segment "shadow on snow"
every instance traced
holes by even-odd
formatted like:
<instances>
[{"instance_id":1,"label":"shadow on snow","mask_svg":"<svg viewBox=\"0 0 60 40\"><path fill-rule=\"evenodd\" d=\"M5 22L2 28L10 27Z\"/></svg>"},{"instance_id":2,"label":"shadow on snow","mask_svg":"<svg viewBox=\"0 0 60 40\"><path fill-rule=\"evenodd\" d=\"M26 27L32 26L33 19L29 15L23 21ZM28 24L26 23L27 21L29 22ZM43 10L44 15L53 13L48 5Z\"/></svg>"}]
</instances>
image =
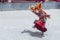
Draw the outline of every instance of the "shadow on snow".
<instances>
[{"instance_id":1,"label":"shadow on snow","mask_svg":"<svg viewBox=\"0 0 60 40\"><path fill-rule=\"evenodd\" d=\"M43 33L41 32L33 32L29 30L25 30L20 33L29 33L31 35L29 36L41 38L45 36L41 34Z\"/></svg>"}]
</instances>

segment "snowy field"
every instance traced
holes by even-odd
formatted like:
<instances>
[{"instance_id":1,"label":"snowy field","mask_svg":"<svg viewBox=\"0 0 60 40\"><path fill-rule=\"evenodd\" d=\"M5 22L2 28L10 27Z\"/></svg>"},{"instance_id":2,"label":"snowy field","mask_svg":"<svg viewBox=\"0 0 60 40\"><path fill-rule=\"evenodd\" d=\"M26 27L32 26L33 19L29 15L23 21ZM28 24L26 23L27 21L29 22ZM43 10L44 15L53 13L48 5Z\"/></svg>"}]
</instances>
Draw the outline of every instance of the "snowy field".
<instances>
[{"instance_id":1,"label":"snowy field","mask_svg":"<svg viewBox=\"0 0 60 40\"><path fill-rule=\"evenodd\" d=\"M48 30L47 33L46 31L44 35L41 35L41 32L38 30L33 28L34 23L33 25L33 23L35 19L38 19L38 17L29 10L24 10L10 11L0 11L0 40L60 40L60 9L48 9L50 10L45 10L47 13L51 15L51 19L48 19L46 25L46 26Z\"/></svg>"}]
</instances>

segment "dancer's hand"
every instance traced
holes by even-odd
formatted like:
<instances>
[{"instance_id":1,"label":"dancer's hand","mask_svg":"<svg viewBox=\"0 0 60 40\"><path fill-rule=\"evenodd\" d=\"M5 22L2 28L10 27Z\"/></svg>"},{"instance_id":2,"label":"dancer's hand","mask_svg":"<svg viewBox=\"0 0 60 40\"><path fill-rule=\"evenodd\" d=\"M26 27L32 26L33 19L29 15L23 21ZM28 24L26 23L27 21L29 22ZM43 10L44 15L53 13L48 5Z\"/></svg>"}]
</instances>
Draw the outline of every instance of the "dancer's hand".
<instances>
[{"instance_id":1,"label":"dancer's hand","mask_svg":"<svg viewBox=\"0 0 60 40\"><path fill-rule=\"evenodd\" d=\"M48 15L47 16L50 20L50 15Z\"/></svg>"}]
</instances>

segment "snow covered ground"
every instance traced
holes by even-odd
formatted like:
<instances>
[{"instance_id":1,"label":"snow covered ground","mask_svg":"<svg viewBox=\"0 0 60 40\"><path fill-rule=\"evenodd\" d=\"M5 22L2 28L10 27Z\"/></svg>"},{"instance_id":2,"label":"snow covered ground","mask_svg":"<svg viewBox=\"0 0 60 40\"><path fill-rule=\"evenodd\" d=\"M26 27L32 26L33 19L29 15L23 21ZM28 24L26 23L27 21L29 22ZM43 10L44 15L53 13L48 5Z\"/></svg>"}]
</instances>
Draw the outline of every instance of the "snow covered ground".
<instances>
[{"instance_id":1,"label":"snow covered ground","mask_svg":"<svg viewBox=\"0 0 60 40\"><path fill-rule=\"evenodd\" d=\"M10 11L0 11L0 40L60 40L60 9L48 9L50 10L45 10L47 13L51 15L51 19L48 19L46 25L46 26L48 30L47 33L46 31L44 35L41 35L41 32L39 30L32 28L34 24L33 23L35 19L38 19L38 17L29 10L24 10Z\"/></svg>"}]
</instances>

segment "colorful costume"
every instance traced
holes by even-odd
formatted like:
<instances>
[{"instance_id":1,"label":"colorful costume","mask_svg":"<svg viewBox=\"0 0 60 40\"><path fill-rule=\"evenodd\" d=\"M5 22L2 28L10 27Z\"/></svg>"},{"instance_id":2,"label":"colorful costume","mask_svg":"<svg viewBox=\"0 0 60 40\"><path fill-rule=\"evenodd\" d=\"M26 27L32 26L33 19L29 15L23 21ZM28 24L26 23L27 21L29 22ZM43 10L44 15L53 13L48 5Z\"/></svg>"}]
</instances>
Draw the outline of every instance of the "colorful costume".
<instances>
[{"instance_id":1,"label":"colorful costume","mask_svg":"<svg viewBox=\"0 0 60 40\"><path fill-rule=\"evenodd\" d=\"M38 16L39 18L39 19L34 21L34 25L35 23L34 27L43 32L46 32L47 30L47 28L45 26L47 17L49 17L49 15L47 15L45 11L42 10L42 3L37 4L35 7L32 8L31 6L31 8L32 12ZM38 10L38 12L35 11Z\"/></svg>"}]
</instances>

